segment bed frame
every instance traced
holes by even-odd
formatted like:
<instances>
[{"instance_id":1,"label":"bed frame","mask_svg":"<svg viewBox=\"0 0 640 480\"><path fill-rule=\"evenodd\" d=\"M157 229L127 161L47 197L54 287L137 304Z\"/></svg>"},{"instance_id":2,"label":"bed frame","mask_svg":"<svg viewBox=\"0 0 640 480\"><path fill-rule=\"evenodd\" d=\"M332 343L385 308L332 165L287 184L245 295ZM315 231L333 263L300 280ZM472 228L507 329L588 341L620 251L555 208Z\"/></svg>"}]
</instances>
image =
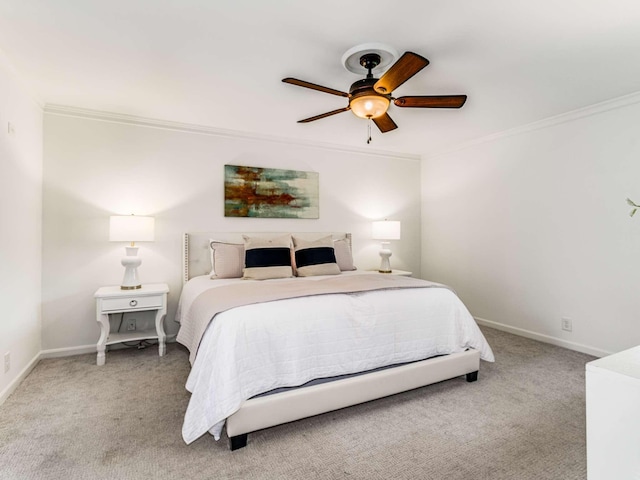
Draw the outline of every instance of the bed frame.
<instances>
[{"instance_id":1,"label":"bed frame","mask_svg":"<svg viewBox=\"0 0 640 480\"><path fill-rule=\"evenodd\" d=\"M249 433L266 428L351 406L465 375L468 382L477 381L481 354L472 349L463 352L442 356L328 382L296 389L288 389L279 393L251 398L243 403L239 410L226 419L226 429L232 451L246 446ZM201 232L183 234L183 283L195 276L209 274L210 267L209 239L242 244L242 233ZM351 246L351 233L324 232L320 233L294 233L310 240L331 234L336 239L346 239ZM246 235L277 236L284 233L259 232Z\"/></svg>"}]
</instances>

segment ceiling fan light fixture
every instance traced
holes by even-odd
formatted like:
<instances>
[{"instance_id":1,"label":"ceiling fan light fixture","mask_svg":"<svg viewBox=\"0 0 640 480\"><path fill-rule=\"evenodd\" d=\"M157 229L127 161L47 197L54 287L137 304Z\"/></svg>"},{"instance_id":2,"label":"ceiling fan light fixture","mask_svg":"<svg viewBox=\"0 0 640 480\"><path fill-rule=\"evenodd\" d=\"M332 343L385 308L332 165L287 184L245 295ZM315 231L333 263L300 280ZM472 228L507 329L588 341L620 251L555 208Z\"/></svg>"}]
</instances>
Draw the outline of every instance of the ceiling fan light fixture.
<instances>
[{"instance_id":1,"label":"ceiling fan light fixture","mask_svg":"<svg viewBox=\"0 0 640 480\"><path fill-rule=\"evenodd\" d=\"M390 105L390 101L387 97L373 94L375 95L364 95L352 98L350 102L351 111L357 116L365 119L376 118L386 113Z\"/></svg>"}]
</instances>

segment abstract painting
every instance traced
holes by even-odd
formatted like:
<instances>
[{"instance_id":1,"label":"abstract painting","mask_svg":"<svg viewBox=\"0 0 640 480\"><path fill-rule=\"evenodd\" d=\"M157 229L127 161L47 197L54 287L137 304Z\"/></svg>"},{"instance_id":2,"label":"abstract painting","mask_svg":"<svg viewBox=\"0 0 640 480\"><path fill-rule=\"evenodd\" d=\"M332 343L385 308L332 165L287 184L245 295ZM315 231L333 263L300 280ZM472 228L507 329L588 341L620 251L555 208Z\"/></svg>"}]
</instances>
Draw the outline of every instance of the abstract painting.
<instances>
[{"instance_id":1,"label":"abstract painting","mask_svg":"<svg viewBox=\"0 0 640 480\"><path fill-rule=\"evenodd\" d=\"M319 219L319 200L318 173L289 170L229 165L225 165L225 217L287 218L310 219Z\"/></svg>"}]
</instances>

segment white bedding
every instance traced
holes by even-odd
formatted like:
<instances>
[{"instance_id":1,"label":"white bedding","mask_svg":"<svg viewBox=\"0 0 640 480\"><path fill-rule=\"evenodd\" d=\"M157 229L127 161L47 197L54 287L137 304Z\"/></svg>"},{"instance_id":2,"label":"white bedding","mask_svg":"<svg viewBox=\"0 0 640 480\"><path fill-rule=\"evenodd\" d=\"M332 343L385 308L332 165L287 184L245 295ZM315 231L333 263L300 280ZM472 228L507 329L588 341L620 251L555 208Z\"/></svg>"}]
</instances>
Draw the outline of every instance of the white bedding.
<instances>
[{"instance_id":1,"label":"white bedding","mask_svg":"<svg viewBox=\"0 0 640 480\"><path fill-rule=\"evenodd\" d=\"M182 433L186 443L192 442L208 431L218 440L226 418L238 410L245 400L278 387L301 385L313 379L366 371L383 366L425 359L432 356L459 352L471 347L478 350L483 360L494 361L493 353L467 309L453 292L445 288L410 288L349 294L336 294L297 298L235 308L219 314L213 319L203 338L186 386L192 394L185 416ZM176 319L184 318L195 298L205 290L241 280L237 279L215 280L203 275L190 280L184 287ZM311 282L324 277L304 277L295 280ZM351 275L370 274L366 272L343 272Z\"/></svg>"}]
</instances>

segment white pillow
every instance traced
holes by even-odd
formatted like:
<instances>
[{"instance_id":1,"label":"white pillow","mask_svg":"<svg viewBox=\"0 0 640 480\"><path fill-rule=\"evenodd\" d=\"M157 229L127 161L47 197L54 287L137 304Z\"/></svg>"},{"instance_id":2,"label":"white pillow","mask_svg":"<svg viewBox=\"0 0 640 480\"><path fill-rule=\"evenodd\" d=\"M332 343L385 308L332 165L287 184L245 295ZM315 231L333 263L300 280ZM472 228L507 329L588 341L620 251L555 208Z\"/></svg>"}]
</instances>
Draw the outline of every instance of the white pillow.
<instances>
[{"instance_id":1,"label":"white pillow","mask_svg":"<svg viewBox=\"0 0 640 480\"><path fill-rule=\"evenodd\" d=\"M353 260L352 253L349 243L346 239L340 239L334 241L334 250L337 263L341 271L349 271L356 270Z\"/></svg>"},{"instance_id":2,"label":"white pillow","mask_svg":"<svg viewBox=\"0 0 640 480\"><path fill-rule=\"evenodd\" d=\"M244 262L244 245L215 241L217 240L210 240L210 244L212 268L210 275L211 279L218 278L242 278Z\"/></svg>"}]
</instances>

